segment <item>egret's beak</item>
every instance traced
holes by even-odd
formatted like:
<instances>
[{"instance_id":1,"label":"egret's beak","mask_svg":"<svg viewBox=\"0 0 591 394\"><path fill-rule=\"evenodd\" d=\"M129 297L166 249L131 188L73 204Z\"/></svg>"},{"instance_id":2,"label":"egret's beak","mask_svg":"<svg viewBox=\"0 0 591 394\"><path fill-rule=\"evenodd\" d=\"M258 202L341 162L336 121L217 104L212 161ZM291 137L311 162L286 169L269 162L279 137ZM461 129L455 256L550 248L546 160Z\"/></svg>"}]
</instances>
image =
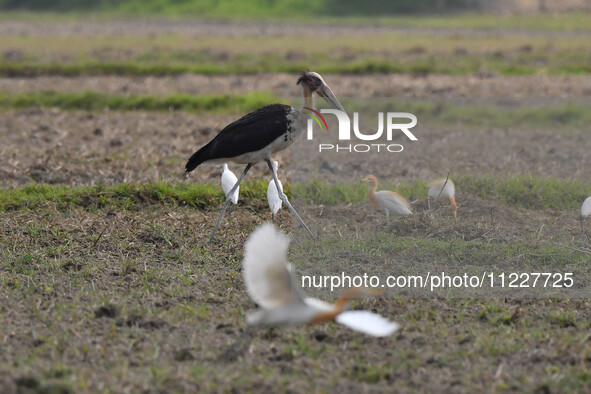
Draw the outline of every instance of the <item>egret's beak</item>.
<instances>
[{"instance_id":1,"label":"egret's beak","mask_svg":"<svg viewBox=\"0 0 591 394\"><path fill-rule=\"evenodd\" d=\"M369 180L370 179L366 177L367 178L364 178L360 181L365 182Z\"/></svg>"},{"instance_id":2,"label":"egret's beak","mask_svg":"<svg viewBox=\"0 0 591 394\"><path fill-rule=\"evenodd\" d=\"M335 108L344 112L345 112L344 108L342 106L339 101L330 88L326 83L323 83L316 91L316 93L321 97L329 104Z\"/></svg>"}]
</instances>

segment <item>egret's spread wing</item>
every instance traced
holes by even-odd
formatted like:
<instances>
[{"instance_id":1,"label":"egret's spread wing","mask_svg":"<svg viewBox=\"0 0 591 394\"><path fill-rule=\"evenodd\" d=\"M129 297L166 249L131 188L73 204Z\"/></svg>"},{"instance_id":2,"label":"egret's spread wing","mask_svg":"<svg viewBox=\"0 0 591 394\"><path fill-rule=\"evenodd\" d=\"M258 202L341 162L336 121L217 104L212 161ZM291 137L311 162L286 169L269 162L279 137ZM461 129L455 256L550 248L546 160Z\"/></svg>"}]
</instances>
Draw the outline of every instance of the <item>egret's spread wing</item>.
<instances>
[{"instance_id":1,"label":"egret's spread wing","mask_svg":"<svg viewBox=\"0 0 591 394\"><path fill-rule=\"evenodd\" d=\"M588 197L584 202L581 208L581 216L585 217L587 216L591 216L591 197Z\"/></svg>"},{"instance_id":2,"label":"egret's spread wing","mask_svg":"<svg viewBox=\"0 0 591 394\"><path fill-rule=\"evenodd\" d=\"M271 309L280 307L288 303L303 303L297 283L292 277L287 259L287 252L289 244L289 238L280 232L269 222L258 227L250 236L245 245L245 250L243 262L243 273L247 290L252 299L264 309Z\"/></svg>"},{"instance_id":3,"label":"egret's spread wing","mask_svg":"<svg viewBox=\"0 0 591 394\"><path fill-rule=\"evenodd\" d=\"M315 298L311 298L307 297L308 298L304 298L304 303L320 311L327 312L331 312L334 308L334 306L328 303L321 300Z\"/></svg>"},{"instance_id":4,"label":"egret's spread wing","mask_svg":"<svg viewBox=\"0 0 591 394\"><path fill-rule=\"evenodd\" d=\"M383 337L391 335L399 328L399 324L392 322L380 315L367 311L347 311L340 314L336 317L336 322L346 326L356 331L377 337Z\"/></svg>"},{"instance_id":5,"label":"egret's spread wing","mask_svg":"<svg viewBox=\"0 0 591 394\"><path fill-rule=\"evenodd\" d=\"M263 107L253 112L248 114L227 126L212 140L192 155L186 165L186 171L189 172L193 170L202 163L209 160L235 157L250 152L254 152L264 148L287 131L287 127L286 119L292 107L281 104L271 104Z\"/></svg>"}]
</instances>

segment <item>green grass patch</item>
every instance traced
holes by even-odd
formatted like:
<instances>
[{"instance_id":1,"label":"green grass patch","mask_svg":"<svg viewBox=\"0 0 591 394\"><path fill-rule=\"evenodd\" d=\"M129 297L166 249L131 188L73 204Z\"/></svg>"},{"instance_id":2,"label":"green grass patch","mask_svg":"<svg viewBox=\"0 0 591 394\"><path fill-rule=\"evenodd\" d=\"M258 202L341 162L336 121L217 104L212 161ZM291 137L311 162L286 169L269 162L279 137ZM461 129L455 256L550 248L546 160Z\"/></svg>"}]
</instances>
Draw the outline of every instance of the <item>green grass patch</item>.
<instances>
[{"instance_id":1,"label":"green grass patch","mask_svg":"<svg viewBox=\"0 0 591 394\"><path fill-rule=\"evenodd\" d=\"M521 99L485 99L479 100L475 99L423 100L411 99L407 100L389 99L350 99L344 98L340 101L349 112L358 111L361 119L373 118L376 112L388 112L395 108L414 114L421 124L436 125L451 125L455 127L484 128L506 128L517 130L524 127L544 129L571 130L583 128L591 122L591 111L588 110L589 106L588 100L573 100L568 102L539 99L535 100Z\"/></svg>"},{"instance_id":2,"label":"green grass patch","mask_svg":"<svg viewBox=\"0 0 591 394\"><path fill-rule=\"evenodd\" d=\"M186 94L178 94L161 97L153 95L134 95L122 96L92 92L66 93L51 91L43 91L18 94L13 94L5 92L0 92L0 107L9 108L42 107L59 108L65 110L79 110L96 111L106 109L124 111L140 110L151 111L167 111L171 110L195 112L208 111L237 111L244 112L251 111L267 104L281 100L266 92L257 92L238 95L204 95L194 96Z\"/></svg>"},{"instance_id":3,"label":"green grass patch","mask_svg":"<svg viewBox=\"0 0 591 394\"><path fill-rule=\"evenodd\" d=\"M222 202L224 198L223 192L218 185L208 184L184 184L150 183L142 184L130 183L110 186L102 185L73 187L62 185L34 184L21 188L3 190L0 194L0 211L7 211L21 209L34 209L47 203L54 203L61 207L76 206L91 209L113 208L134 209L143 204L166 203L193 206L202 208ZM241 185L241 197L262 199L266 197L266 181L251 181Z\"/></svg>"},{"instance_id":4,"label":"green grass patch","mask_svg":"<svg viewBox=\"0 0 591 394\"><path fill-rule=\"evenodd\" d=\"M591 191L591 185L577 180L535 177L530 175L519 175L505 178L489 177L476 177L465 175L457 177L456 184L459 189L458 193L464 191L488 200L499 200L508 206L515 206L538 210L552 209L561 210L577 210Z\"/></svg>"},{"instance_id":5,"label":"green grass patch","mask_svg":"<svg viewBox=\"0 0 591 394\"><path fill-rule=\"evenodd\" d=\"M478 35L461 32L455 35L420 32L413 35L395 32L358 35L347 34L337 37L315 37L311 35L266 37L263 41L258 36L246 35L237 40L233 37L205 36L196 41L177 34L150 36L121 36L114 40L110 37L56 36L4 36L0 44L0 75L10 77L30 77L42 75L121 75L140 76L149 75L162 76L189 73L212 75L227 75L269 72L297 72L307 68L324 73L354 73L358 74L409 73L423 75L431 73L461 75L478 71L493 71L507 75L528 75L539 73L558 75L569 74L584 74L590 71L587 35L575 35L566 39L560 36L494 35Z\"/></svg>"},{"instance_id":6,"label":"green grass patch","mask_svg":"<svg viewBox=\"0 0 591 394\"><path fill-rule=\"evenodd\" d=\"M549 100L545 103L539 100L535 103L529 103L525 100L495 100L469 101L460 99L451 101L429 100L369 99L344 99L340 100L350 113L355 111L360 113L360 119L373 119L375 112L387 112L395 108L415 114L422 125L446 125L463 128L509 128L515 130L523 128L555 129L560 131L569 130L579 130L591 123L591 112L587 103L581 100L564 103L553 103ZM164 97L155 95L119 95L91 92L74 93L49 91L17 93L0 92L0 108L16 108L39 107L73 110L98 111L106 109L118 111L169 111L229 113L239 112L243 113L252 111L265 105L277 102L287 104L288 102L266 91L237 94L215 95L201 95L175 94Z\"/></svg>"},{"instance_id":7,"label":"green grass patch","mask_svg":"<svg viewBox=\"0 0 591 394\"><path fill-rule=\"evenodd\" d=\"M309 69L322 73L370 74L404 73L421 75L432 74L463 75L470 74L483 70L497 72L504 75L532 75L536 74L559 75L583 75L591 72L591 67L586 60L573 60L574 54L567 54L566 58L549 54L537 64L524 60L517 59L509 61L510 64L493 59L488 56L474 55L467 57L450 56L448 59L430 60L423 56L413 59L372 59L344 60L330 56L321 58L312 56L307 56L305 61L291 62L283 57L277 61L247 56L230 63L226 61L214 61L198 65L178 63L179 64L153 63L147 64L132 60L128 63L120 62L113 62L44 63L14 63L0 62L0 76L6 77L69 76L92 75L159 76L172 76L187 73L209 75L226 75L266 73L294 73Z\"/></svg>"},{"instance_id":8,"label":"green grass patch","mask_svg":"<svg viewBox=\"0 0 591 394\"><path fill-rule=\"evenodd\" d=\"M203 208L223 203L224 197L221 188L214 184L129 183L110 186L104 185L74 187L62 185L34 184L21 188L5 189L0 194L0 211L7 211L25 209L34 209L47 203L53 203L63 207L72 206L79 206L90 209L116 208L129 209L136 209L143 204L171 204ZM465 193L486 199L500 201L506 205L536 210L552 209L559 210L576 210L588 195L591 186L580 181L551 178L540 178L524 175L504 178L494 177L476 177L469 175L462 175L453 178L458 195ZM311 180L305 183L285 184L286 195L304 199L307 203L333 205L360 202L367 198L367 186L362 183L349 183L332 185L320 180ZM384 184L379 189L394 190L412 199L423 199L427 197L427 188L425 180L396 186ZM240 194L241 198L266 201L267 183L263 180L247 182L241 185Z\"/></svg>"},{"instance_id":9,"label":"green grass patch","mask_svg":"<svg viewBox=\"0 0 591 394\"><path fill-rule=\"evenodd\" d=\"M574 180L551 178L544 178L527 175L518 175L510 177L495 177L491 176L477 177L470 175L460 175L453 178L457 195L468 194L480 197L486 200L495 200L510 206L536 210L554 209L559 210L577 210L591 191L591 185L578 180ZM292 194L310 203L331 205L358 202L367 198L368 187L361 182L357 183L331 185L319 180L313 180L305 183L292 185ZM422 199L427 198L427 181L418 181L411 184L404 183L396 186L380 183L379 190L393 190L411 199Z\"/></svg>"},{"instance_id":10,"label":"green grass patch","mask_svg":"<svg viewBox=\"0 0 591 394\"><path fill-rule=\"evenodd\" d=\"M132 61L128 63L93 62L89 63L84 62L71 64L65 63L0 63L0 75L7 77L33 77L47 75L73 76L88 75L112 75L135 76L172 76L187 73L210 75L252 74L264 72L299 72L306 68L304 64L292 65L276 65L266 64L244 65L240 63L232 64L225 63L221 64L216 63L195 65L191 64L144 64Z\"/></svg>"}]
</instances>

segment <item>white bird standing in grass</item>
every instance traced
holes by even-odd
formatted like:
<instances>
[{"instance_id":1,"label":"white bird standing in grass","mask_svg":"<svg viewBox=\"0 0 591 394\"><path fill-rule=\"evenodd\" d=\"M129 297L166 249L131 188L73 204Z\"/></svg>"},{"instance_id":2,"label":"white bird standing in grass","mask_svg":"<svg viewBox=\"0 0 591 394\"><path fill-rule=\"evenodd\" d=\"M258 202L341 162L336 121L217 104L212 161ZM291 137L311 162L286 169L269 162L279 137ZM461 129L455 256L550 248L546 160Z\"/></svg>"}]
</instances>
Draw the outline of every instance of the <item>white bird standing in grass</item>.
<instances>
[{"instance_id":1,"label":"white bird standing in grass","mask_svg":"<svg viewBox=\"0 0 591 394\"><path fill-rule=\"evenodd\" d=\"M278 183L276 188L274 179L271 179L268 184L267 193L267 198L269 207L272 213L272 221L275 222L275 216L282 206L282 201L279 196L278 189L283 192L282 184L278 176ZM273 170L277 173L278 166L278 162L274 160L273 165Z\"/></svg>"},{"instance_id":2,"label":"white bird standing in grass","mask_svg":"<svg viewBox=\"0 0 591 394\"><path fill-rule=\"evenodd\" d=\"M334 321L355 330L373 336L380 337L392 335L400 326L377 314L367 311L346 311L348 304L356 297L367 295L376 295L376 290L363 288L349 288L343 292L334 305L312 298L306 298L294 275L294 271L287 259L289 238L277 230L274 225L267 223L258 227L250 236L245 245L243 264L243 271L246 288L251 298L259 305L258 309L247 314L246 321L249 326L264 325L296 325Z\"/></svg>"},{"instance_id":3,"label":"white bird standing in grass","mask_svg":"<svg viewBox=\"0 0 591 394\"><path fill-rule=\"evenodd\" d=\"M455 218L457 219L457 205L455 199L455 188L454 184L451 179L447 178L443 178L431 182L429 185L428 197L432 198L436 201L440 199L444 199L450 202L453 213ZM430 201L429 204L429 211L430 209Z\"/></svg>"},{"instance_id":4,"label":"white bird standing in grass","mask_svg":"<svg viewBox=\"0 0 591 394\"><path fill-rule=\"evenodd\" d=\"M412 215L409 202L403 197L396 192L384 190L375 192L378 185L377 178L373 175L368 175L367 177L361 180L370 184L368 195L368 198L371 204L384 210L386 214L386 218L389 218L390 213L398 215Z\"/></svg>"},{"instance_id":5,"label":"white bird standing in grass","mask_svg":"<svg viewBox=\"0 0 591 394\"><path fill-rule=\"evenodd\" d=\"M585 236L583 222L583 218L591 216L591 196L585 199L581 208L581 214L580 219L582 235L583 241L585 238Z\"/></svg>"},{"instance_id":6,"label":"white bird standing in grass","mask_svg":"<svg viewBox=\"0 0 591 394\"><path fill-rule=\"evenodd\" d=\"M237 182L237 177L233 172L228 169L227 163L223 163L223 170L222 174L221 179L222 188L227 199L233 187ZM239 192L239 188L238 186L234 192L231 196L231 202L236 205L238 201Z\"/></svg>"}]
</instances>

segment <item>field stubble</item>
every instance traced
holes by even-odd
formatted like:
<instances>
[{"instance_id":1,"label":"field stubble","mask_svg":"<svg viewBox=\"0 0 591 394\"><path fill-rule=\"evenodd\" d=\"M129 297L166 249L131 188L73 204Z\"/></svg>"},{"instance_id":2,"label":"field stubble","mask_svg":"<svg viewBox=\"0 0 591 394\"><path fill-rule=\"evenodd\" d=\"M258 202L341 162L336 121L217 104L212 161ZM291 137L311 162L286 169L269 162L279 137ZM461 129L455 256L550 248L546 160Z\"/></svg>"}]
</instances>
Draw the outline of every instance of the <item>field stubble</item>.
<instances>
[{"instance_id":1,"label":"field stubble","mask_svg":"<svg viewBox=\"0 0 591 394\"><path fill-rule=\"evenodd\" d=\"M243 347L244 311L254 307L245 292L240 265L244 241L251 231L270 216L262 196L242 199L234 211L223 221L215 243L202 247L221 204L187 205L165 199L153 201L129 194L116 204L102 194L72 204L47 200L29 208L26 204L1 212L0 235L2 266L0 281L0 391L182 391L271 391L275 390L360 392L394 389L398 392L435 391L585 391L591 381L591 306L588 299L459 299L398 297L358 301L355 306L373 310L401 323L402 330L391 338L371 339L334 324L294 329L264 329ZM313 247L284 211L284 229L294 235L291 258L299 270L312 269L317 262L341 271L356 263L356 269L369 267L376 256L396 269L398 264L459 264L480 258L492 265L513 261L529 268L546 261L588 266L589 254L580 242L576 210L527 207L462 191L462 180L530 174L534 178L576 179L589 185L587 129L551 130L544 128L470 127L426 125L416 132L421 140L399 155L352 162L347 155L309 156L316 146L301 139L290 151L279 154L280 176L288 186L317 176L329 184L354 183L372 171L387 187L420 183L449 173L457 180L459 220L454 222L446 206L427 214L424 194L410 193L416 217L387 221L363 200L344 204L307 204L293 197L305 220L324 237ZM124 182L217 183L221 169L204 167L186 177L182 170L187 157L239 114L205 114L101 111L93 112L38 109L4 109L0 118L0 177L4 190L37 182L70 186L98 184L117 185ZM478 87L482 96L589 97L588 77L506 77L493 74L486 76L327 76L338 96L466 97ZM238 92L261 88L289 98L294 92L294 75L267 75L227 77L180 76L167 78L93 77L0 80L0 89L11 92L34 91L38 88L69 91L96 90L107 93ZM248 177L268 180L267 170L259 164ZM219 359L227 348L237 347L238 361Z\"/></svg>"}]
</instances>

